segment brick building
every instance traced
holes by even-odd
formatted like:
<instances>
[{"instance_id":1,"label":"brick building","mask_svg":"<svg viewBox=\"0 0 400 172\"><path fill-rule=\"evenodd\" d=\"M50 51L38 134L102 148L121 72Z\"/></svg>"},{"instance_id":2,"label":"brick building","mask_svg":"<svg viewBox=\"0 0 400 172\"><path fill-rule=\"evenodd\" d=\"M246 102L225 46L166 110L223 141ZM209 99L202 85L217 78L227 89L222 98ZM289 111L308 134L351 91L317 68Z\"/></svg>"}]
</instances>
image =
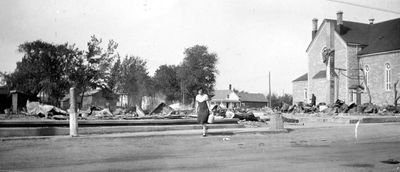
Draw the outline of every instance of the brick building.
<instances>
[{"instance_id":1,"label":"brick building","mask_svg":"<svg viewBox=\"0 0 400 172\"><path fill-rule=\"evenodd\" d=\"M347 103L351 102L364 103L369 101L366 87L371 91L372 103L380 105L393 104L393 84L400 79L400 18L376 23L371 18L369 23L362 23L347 21L343 21L343 12L337 12L337 20L325 19L319 27L317 19L312 20L313 27L312 34L312 40L306 51L308 55L308 73L304 74L293 81L293 102L309 102L312 94L316 95L316 102L332 103L337 99L343 100Z\"/></svg>"}]
</instances>

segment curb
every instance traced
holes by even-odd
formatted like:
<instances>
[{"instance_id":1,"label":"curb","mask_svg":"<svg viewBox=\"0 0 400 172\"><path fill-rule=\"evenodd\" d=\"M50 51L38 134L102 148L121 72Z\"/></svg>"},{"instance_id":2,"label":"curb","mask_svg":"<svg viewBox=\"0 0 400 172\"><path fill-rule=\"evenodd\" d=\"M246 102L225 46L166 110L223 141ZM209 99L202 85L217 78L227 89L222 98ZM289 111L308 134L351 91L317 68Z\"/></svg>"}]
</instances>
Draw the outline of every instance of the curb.
<instances>
[{"instance_id":1,"label":"curb","mask_svg":"<svg viewBox=\"0 0 400 172\"><path fill-rule=\"evenodd\" d=\"M0 138L0 141L33 140L58 140L63 139L61 140L68 139L83 139L106 138L131 138L154 137L177 136L187 136L196 135L201 136L203 130L178 130L174 131L170 131L150 132L123 133L105 134L97 134L81 135L77 137L65 136L40 136L18 137L6 137ZM243 134L272 134L287 133L290 131L287 129L275 130L271 130L267 128L239 128L237 129L217 129L209 131L208 136L211 137L220 135L224 136Z\"/></svg>"},{"instance_id":2,"label":"curb","mask_svg":"<svg viewBox=\"0 0 400 172\"><path fill-rule=\"evenodd\" d=\"M113 126L91 127L80 127L77 132L81 135L102 134L125 133L155 132L169 131L186 130L196 130L201 129L201 126L197 124L198 125L164 125L156 126L152 125L146 126L141 125L137 126ZM0 137L19 137L42 136L68 136L70 131L69 132L69 127L27 127L9 128L11 127L1 128L0 126ZM244 128L244 125L238 124L214 124L210 125L210 129L225 129Z\"/></svg>"}]
</instances>

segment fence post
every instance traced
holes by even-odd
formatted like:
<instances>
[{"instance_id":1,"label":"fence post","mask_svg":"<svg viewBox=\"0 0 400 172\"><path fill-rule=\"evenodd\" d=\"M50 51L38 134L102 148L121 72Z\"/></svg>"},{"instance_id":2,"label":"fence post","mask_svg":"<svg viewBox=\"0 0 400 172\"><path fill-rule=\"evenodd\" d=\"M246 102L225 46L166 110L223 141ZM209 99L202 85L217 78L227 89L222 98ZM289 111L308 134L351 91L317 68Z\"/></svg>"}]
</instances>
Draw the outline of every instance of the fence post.
<instances>
[{"instance_id":1,"label":"fence post","mask_svg":"<svg viewBox=\"0 0 400 172\"><path fill-rule=\"evenodd\" d=\"M70 136L75 137L79 136L78 135L78 126L77 119L76 106L75 89L76 88L72 87L70 89L70 101L69 118Z\"/></svg>"}]
</instances>

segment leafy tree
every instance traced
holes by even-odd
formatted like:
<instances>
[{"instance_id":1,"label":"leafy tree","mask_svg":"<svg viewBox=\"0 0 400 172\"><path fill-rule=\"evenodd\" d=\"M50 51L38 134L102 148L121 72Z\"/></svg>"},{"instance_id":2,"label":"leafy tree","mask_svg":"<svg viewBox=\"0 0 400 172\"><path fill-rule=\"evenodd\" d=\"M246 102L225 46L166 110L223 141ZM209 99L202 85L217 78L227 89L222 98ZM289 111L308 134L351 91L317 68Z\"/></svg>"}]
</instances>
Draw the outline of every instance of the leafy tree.
<instances>
[{"instance_id":1,"label":"leafy tree","mask_svg":"<svg viewBox=\"0 0 400 172\"><path fill-rule=\"evenodd\" d=\"M271 102L271 106L272 108L279 107L280 107L281 103L279 100L278 96L274 93L272 94L271 95L271 99L270 99L268 94L267 99L267 100L271 100L270 104Z\"/></svg>"},{"instance_id":2,"label":"leafy tree","mask_svg":"<svg viewBox=\"0 0 400 172\"><path fill-rule=\"evenodd\" d=\"M217 58L217 54L208 52L208 47L200 45L196 45L186 49L184 52L185 57L178 71L179 78L182 83L182 87L185 94L186 95L193 100L197 93L197 89L202 88L207 92L213 92L216 80L216 74L218 73L216 68Z\"/></svg>"},{"instance_id":3,"label":"leafy tree","mask_svg":"<svg viewBox=\"0 0 400 172\"><path fill-rule=\"evenodd\" d=\"M170 102L175 100L179 100L181 94L180 85L180 84L177 73L178 71L178 67L173 65L162 65L157 69L153 78L154 83L155 87L156 90L166 95L166 99Z\"/></svg>"},{"instance_id":4,"label":"leafy tree","mask_svg":"<svg viewBox=\"0 0 400 172\"><path fill-rule=\"evenodd\" d=\"M49 96L49 103L51 104L58 105L60 98L64 95L65 91L69 86L69 84L66 71L70 61L69 59L73 59L78 55L75 49L74 45L62 44L55 44L49 43L39 40L36 41L24 43L18 46L18 51L24 54L24 55L21 61L17 63L17 67L14 72L7 76L10 83L10 87L36 96L40 92L41 92Z\"/></svg>"},{"instance_id":5,"label":"leafy tree","mask_svg":"<svg viewBox=\"0 0 400 172\"><path fill-rule=\"evenodd\" d=\"M281 96L277 96L274 92L271 96L271 107L274 108L278 108L282 106L284 102L285 103L291 105L293 100L293 99L292 95L288 94L285 94ZM269 96L267 96L268 101L269 100Z\"/></svg>"},{"instance_id":6,"label":"leafy tree","mask_svg":"<svg viewBox=\"0 0 400 172\"><path fill-rule=\"evenodd\" d=\"M121 73L120 78L121 86L121 90L128 95L128 106L140 105L142 96L147 95L151 92L151 79L148 73L146 65L146 61L145 61L138 57L132 56L126 56L124 60L122 61L121 66Z\"/></svg>"},{"instance_id":7,"label":"leafy tree","mask_svg":"<svg viewBox=\"0 0 400 172\"><path fill-rule=\"evenodd\" d=\"M281 96L279 96L279 101L283 103L285 103L291 105L293 102L293 96L289 94L285 94Z\"/></svg>"},{"instance_id":8,"label":"leafy tree","mask_svg":"<svg viewBox=\"0 0 400 172\"><path fill-rule=\"evenodd\" d=\"M117 60L113 65L110 72L110 75L107 81L107 84L110 89L111 90L115 92L119 92L121 88L121 83L119 81L121 77L121 60L119 56L118 56Z\"/></svg>"},{"instance_id":9,"label":"leafy tree","mask_svg":"<svg viewBox=\"0 0 400 172\"><path fill-rule=\"evenodd\" d=\"M102 88L108 90L113 90L108 86L107 82L111 77L111 69L114 58L118 56L115 50L118 48L118 44L112 40L109 41L106 49L101 48L102 39L98 39L93 35L90 40L87 44L88 48L86 51L81 52L82 55L73 60L70 70L69 78L73 85L78 89L81 94L81 103L83 100L84 94L87 90L91 89ZM114 96L110 95L111 99Z\"/></svg>"}]
</instances>

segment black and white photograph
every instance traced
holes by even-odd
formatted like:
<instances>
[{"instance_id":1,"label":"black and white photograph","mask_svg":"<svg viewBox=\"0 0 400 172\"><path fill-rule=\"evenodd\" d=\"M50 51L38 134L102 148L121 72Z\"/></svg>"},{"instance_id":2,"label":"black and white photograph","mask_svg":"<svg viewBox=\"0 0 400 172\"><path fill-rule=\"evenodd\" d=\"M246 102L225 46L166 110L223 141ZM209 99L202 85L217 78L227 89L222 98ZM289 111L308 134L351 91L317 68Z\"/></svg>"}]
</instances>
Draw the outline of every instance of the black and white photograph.
<instances>
[{"instance_id":1,"label":"black and white photograph","mask_svg":"<svg viewBox=\"0 0 400 172\"><path fill-rule=\"evenodd\" d=\"M0 0L0 172L150 172L157 171L180 172L232 171L255 172L265 171L278 172L400 172L400 0Z\"/></svg>"}]
</instances>

